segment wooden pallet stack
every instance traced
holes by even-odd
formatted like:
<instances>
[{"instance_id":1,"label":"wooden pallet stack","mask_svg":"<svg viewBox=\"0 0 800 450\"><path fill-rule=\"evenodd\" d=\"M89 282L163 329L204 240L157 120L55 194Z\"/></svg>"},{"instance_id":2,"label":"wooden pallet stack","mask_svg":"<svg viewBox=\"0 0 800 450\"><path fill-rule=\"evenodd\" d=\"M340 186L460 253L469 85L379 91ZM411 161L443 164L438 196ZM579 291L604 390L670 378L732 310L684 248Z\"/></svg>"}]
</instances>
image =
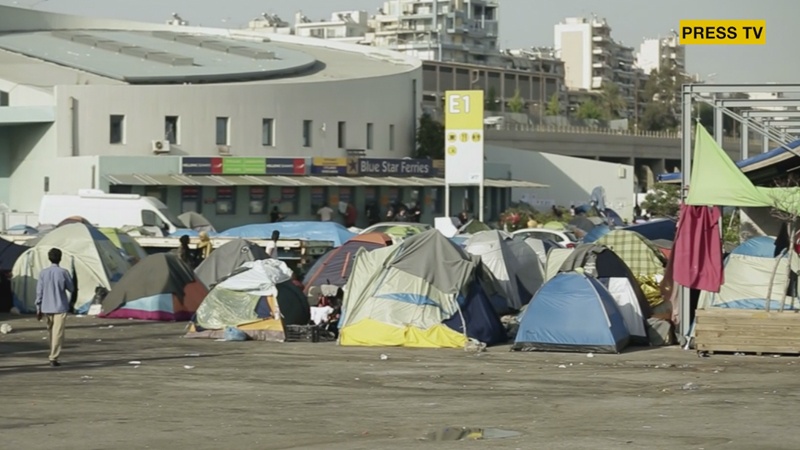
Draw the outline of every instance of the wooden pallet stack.
<instances>
[{"instance_id":1,"label":"wooden pallet stack","mask_svg":"<svg viewBox=\"0 0 800 450\"><path fill-rule=\"evenodd\" d=\"M712 353L717 352L726 353L783 354L800 355L800 313L793 311L766 311L713 308L697 310L695 334L696 347L698 351Z\"/></svg>"}]
</instances>

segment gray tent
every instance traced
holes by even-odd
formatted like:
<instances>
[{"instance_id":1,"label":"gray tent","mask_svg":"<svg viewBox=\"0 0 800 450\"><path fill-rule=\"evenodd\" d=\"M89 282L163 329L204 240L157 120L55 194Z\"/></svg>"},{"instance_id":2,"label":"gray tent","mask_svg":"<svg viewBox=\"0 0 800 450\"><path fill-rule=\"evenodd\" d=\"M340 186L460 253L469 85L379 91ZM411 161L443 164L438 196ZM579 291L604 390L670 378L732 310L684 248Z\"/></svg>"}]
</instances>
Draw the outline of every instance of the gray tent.
<instances>
[{"instance_id":1,"label":"gray tent","mask_svg":"<svg viewBox=\"0 0 800 450\"><path fill-rule=\"evenodd\" d=\"M244 239L236 239L225 244L212 252L210 256L199 265L195 270L196 276L205 286L210 288L218 282L232 273L246 262L269 259L269 257L264 248Z\"/></svg>"},{"instance_id":2,"label":"gray tent","mask_svg":"<svg viewBox=\"0 0 800 450\"><path fill-rule=\"evenodd\" d=\"M187 228L198 232L203 231L209 232L211 233L216 231L212 224L202 215L196 212L190 211L179 215L178 217Z\"/></svg>"}]
</instances>

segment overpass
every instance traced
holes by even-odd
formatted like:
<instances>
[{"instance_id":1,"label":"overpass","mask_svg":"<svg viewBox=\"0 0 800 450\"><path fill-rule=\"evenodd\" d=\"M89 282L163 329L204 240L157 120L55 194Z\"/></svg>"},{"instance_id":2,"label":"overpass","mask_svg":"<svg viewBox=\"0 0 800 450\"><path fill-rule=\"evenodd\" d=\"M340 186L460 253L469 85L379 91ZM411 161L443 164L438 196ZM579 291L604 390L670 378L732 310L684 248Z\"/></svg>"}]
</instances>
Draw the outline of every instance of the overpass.
<instances>
[{"instance_id":1,"label":"overpass","mask_svg":"<svg viewBox=\"0 0 800 450\"><path fill-rule=\"evenodd\" d=\"M680 171L681 149L681 135L676 132L659 132L616 130L600 128L576 127L563 127L511 124L497 126L487 126L485 132L486 143L491 145L584 158L590 158L602 161L629 164L636 168L636 179L642 189L654 183L658 174L667 172ZM735 162L741 159L740 150L741 143L739 138L725 138L723 147ZM756 140L751 140L749 146L751 155L762 152L762 140L759 135Z\"/></svg>"}]
</instances>

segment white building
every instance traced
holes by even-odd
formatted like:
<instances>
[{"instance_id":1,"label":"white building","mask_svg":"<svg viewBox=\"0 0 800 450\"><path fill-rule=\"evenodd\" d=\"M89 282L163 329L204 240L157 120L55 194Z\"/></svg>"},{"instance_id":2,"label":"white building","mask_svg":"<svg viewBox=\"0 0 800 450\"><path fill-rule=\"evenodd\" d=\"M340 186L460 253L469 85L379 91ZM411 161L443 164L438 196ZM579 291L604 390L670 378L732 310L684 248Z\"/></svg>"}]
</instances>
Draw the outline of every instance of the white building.
<instances>
[{"instance_id":1,"label":"white building","mask_svg":"<svg viewBox=\"0 0 800 450\"><path fill-rule=\"evenodd\" d=\"M667 68L682 73L686 73L685 47L680 45L678 37L674 32L666 37L653 38L643 40L636 55L636 66L648 74L657 69L662 70Z\"/></svg>"},{"instance_id":2,"label":"white building","mask_svg":"<svg viewBox=\"0 0 800 450\"><path fill-rule=\"evenodd\" d=\"M497 44L499 35L499 0L388 0L375 16L372 23L373 31L368 34L367 42L377 47L388 48L425 60L446 61L461 63L491 65L500 55Z\"/></svg>"},{"instance_id":3,"label":"white building","mask_svg":"<svg viewBox=\"0 0 800 450\"><path fill-rule=\"evenodd\" d=\"M294 26L294 34L300 36L334 40L355 43L359 43L363 41L369 29L369 16L366 11L344 11L332 13L329 20L312 21L301 12L297 13Z\"/></svg>"},{"instance_id":4,"label":"white building","mask_svg":"<svg viewBox=\"0 0 800 450\"><path fill-rule=\"evenodd\" d=\"M613 83L618 86L621 94L628 104L628 117L634 117L636 113L637 81L640 77L634 65L633 48L616 41L611 37L611 29L606 20L595 17L590 19L582 18L568 18L554 27L554 39L557 56L564 62L566 87L571 90L600 91L605 84Z\"/></svg>"},{"instance_id":5,"label":"white building","mask_svg":"<svg viewBox=\"0 0 800 450\"><path fill-rule=\"evenodd\" d=\"M176 212L183 210L181 186L202 187L203 212L223 228L243 222L252 199L251 187L267 200L296 196L291 211L297 216L311 215L309 183L297 177L283 182L265 177L210 177L186 178L184 161L191 157L253 157L291 168L312 157L341 159L355 154L372 158L401 158L411 155L421 94L421 68L418 60L389 52L334 42L277 35L267 39L248 32L85 18L0 6L0 89L4 105L0 109L0 202L15 210L36 212L43 194L76 193L79 188L96 188L108 191L146 193L162 198ZM224 198L233 196L244 216L212 207L218 199L217 187L226 187ZM336 196L336 181L319 181L332 189L327 196Z\"/></svg>"},{"instance_id":6,"label":"white building","mask_svg":"<svg viewBox=\"0 0 800 450\"><path fill-rule=\"evenodd\" d=\"M257 31L274 34L293 34L294 31L292 25L282 19L277 14L263 13L258 17L249 22L248 27L249 30Z\"/></svg>"}]
</instances>

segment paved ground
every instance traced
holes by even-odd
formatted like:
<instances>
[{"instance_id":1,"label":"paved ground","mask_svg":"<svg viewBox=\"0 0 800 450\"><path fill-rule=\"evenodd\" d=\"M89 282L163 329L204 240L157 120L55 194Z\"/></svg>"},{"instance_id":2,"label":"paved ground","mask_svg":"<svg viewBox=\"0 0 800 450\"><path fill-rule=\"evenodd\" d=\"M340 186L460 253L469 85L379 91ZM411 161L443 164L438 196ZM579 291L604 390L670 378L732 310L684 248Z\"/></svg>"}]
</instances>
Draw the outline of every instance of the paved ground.
<instances>
[{"instance_id":1,"label":"paved ground","mask_svg":"<svg viewBox=\"0 0 800 450\"><path fill-rule=\"evenodd\" d=\"M14 327L13 333L0 336L0 378L2 385L0 416L0 448L28 450L45 449L316 449L485 449L800 449L797 405L800 383L798 358L719 356L703 358L677 348L645 350L616 355L510 353L505 346L476 355L459 350L342 348L330 343L299 343L219 342L181 339L183 325L70 318L62 368L46 367L47 345L41 324L30 318L0 316ZM449 426L491 427L522 432L520 437L485 441L433 442L419 440L427 433Z\"/></svg>"}]
</instances>

